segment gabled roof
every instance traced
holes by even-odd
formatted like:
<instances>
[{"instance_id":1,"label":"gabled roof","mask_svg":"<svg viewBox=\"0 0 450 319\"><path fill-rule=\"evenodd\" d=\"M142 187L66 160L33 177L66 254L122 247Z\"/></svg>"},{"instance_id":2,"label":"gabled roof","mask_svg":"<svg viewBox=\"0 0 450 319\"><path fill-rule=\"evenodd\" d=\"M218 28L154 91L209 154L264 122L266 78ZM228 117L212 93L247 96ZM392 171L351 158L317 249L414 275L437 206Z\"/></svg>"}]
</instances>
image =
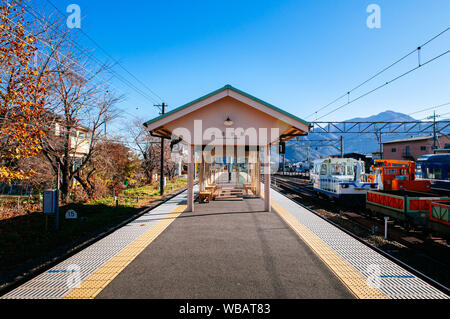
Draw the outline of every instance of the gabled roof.
<instances>
[{"instance_id":1,"label":"gabled roof","mask_svg":"<svg viewBox=\"0 0 450 319\"><path fill-rule=\"evenodd\" d=\"M177 112L182 110L188 107L204 100L221 92L226 90L230 90L242 95L259 103L274 110L283 114L287 116L308 126L310 126L310 123L302 119L273 105L245 92L238 89L230 85L226 85L221 88L190 102L172 110L164 114L150 120L144 123L144 126L146 126L157 121Z\"/></svg>"}]
</instances>

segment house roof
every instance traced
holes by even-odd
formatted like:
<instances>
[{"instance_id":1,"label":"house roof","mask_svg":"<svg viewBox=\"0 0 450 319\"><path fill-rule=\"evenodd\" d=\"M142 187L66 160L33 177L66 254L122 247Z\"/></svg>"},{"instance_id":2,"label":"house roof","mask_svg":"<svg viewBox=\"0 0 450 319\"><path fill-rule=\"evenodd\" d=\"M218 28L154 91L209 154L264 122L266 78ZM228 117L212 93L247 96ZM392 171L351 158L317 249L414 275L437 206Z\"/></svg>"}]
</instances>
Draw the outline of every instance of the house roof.
<instances>
[{"instance_id":1,"label":"house roof","mask_svg":"<svg viewBox=\"0 0 450 319\"><path fill-rule=\"evenodd\" d=\"M48 112L48 110L45 114L50 118L52 118L56 121L57 121L59 125L64 125L62 124L65 120L64 116L61 115L53 112ZM74 124L73 127L74 128L78 130L83 130L87 132L91 132L92 131L91 128L88 127L84 125L77 123L79 124Z\"/></svg>"},{"instance_id":2,"label":"house roof","mask_svg":"<svg viewBox=\"0 0 450 319\"><path fill-rule=\"evenodd\" d=\"M381 144L389 144L393 143L410 142L417 141L428 140L433 139L433 136L424 136L420 137L414 137L402 139L400 139L389 141L384 142Z\"/></svg>"},{"instance_id":3,"label":"house roof","mask_svg":"<svg viewBox=\"0 0 450 319\"><path fill-rule=\"evenodd\" d=\"M164 114L154 118L144 123L144 126L148 126L148 125L166 117L170 115L178 112L186 108L204 100L221 92L226 90L230 90L242 95L259 103L274 110L283 114L289 117L306 125L310 126L310 123L298 117L275 106L256 97L238 89L230 85L225 85L225 86L201 97L183 105L172 110Z\"/></svg>"}]
</instances>

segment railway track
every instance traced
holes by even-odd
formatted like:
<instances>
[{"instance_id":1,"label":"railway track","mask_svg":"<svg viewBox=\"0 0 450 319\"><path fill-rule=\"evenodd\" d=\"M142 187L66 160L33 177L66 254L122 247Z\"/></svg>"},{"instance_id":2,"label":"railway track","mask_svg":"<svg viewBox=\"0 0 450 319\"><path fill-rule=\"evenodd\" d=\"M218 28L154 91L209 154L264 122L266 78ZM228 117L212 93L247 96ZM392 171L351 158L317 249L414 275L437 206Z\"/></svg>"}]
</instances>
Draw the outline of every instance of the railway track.
<instances>
[{"instance_id":1,"label":"railway track","mask_svg":"<svg viewBox=\"0 0 450 319\"><path fill-rule=\"evenodd\" d=\"M396 259L416 269L425 275L447 287L450 287L450 248L446 241L440 238L434 238L418 230L407 230L390 221L388 232L388 239L384 239L384 220L376 216L372 216L369 211L364 208L343 208L332 201L315 193L311 185L306 181L295 177L283 176L272 176L272 186L288 197L317 214L351 233L361 240L374 246Z\"/></svg>"}]
</instances>

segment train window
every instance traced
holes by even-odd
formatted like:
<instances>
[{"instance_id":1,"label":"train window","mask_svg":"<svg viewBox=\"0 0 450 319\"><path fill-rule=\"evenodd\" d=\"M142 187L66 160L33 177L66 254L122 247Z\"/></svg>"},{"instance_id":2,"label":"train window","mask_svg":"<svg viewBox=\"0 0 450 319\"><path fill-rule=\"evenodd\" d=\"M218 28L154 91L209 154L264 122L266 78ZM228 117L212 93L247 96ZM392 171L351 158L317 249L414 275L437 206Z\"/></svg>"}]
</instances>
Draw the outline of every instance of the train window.
<instances>
[{"instance_id":1,"label":"train window","mask_svg":"<svg viewBox=\"0 0 450 319\"><path fill-rule=\"evenodd\" d=\"M436 168L432 171L434 172L434 178L437 179L442 179L442 173L441 168Z\"/></svg>"},{"instance_id":2,"label":"train window","mask_svg":"<svg viewBox=\"0 0 450 319\"><path fill-rule=\"evenodd\" d=\"M353 175L354 173L353 165L350 165L346 166L347 171L346 174L347 175Z\"/></svg>"},{"instance_id":3,"label":"train window","mask_svg":"<svg viewBox=\"0 0 450 319\"><path fill-rule=\"evenodd\" d=\"M442 179L442 172L440 168L427 168L427 177L431 179Z\"/></svg>"},{"instance_id":4,"label":"train window","mask_svg":"<svg viewBox=\"0 0 450 319\"><path fill-rule=\"evenodd\" d=\"M332 175L344 175L344 166L340 164L333 164L332 163L331 168Z\"/></svg>"},{"instance_id":5,"label":"train window","mask_svg":"<svg viewBox=\"0 0 450 319\"><path fill-rule=\"evenodd\" d=\"M322 164L321 167L320 171L320 175L326 175L327 173L327 166L326 164Z\"/></svg>"},{"instance_id":6,"label":"train window","mask_svg":"<svg viewBox=\"0 0 450 319\"><path fill-rule=\"evenodd\" d=\"M385 169L384 173L387 175L395 175L397 174L397 170L395 169Z\"/></svg>"}]
</instances>

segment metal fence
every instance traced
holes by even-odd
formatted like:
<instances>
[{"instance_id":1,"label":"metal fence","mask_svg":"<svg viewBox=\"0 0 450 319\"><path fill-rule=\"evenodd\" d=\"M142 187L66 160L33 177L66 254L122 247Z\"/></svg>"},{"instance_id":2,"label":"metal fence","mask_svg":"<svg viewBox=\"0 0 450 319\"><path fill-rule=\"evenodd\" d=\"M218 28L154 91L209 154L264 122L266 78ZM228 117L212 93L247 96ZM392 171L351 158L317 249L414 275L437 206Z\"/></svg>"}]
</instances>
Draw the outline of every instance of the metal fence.
<instances>
[{"instance_id":1,"label":"metal fence","mask_svg":"<svg viewBox=\"0 0 450 319\"><path fill-rule=\"evenodd\" d=\"M26 184L5 183L0 183L0 196L28 196L32 194L33 193L33 189L30 185Z\"/></svg>"}]
</instances>

